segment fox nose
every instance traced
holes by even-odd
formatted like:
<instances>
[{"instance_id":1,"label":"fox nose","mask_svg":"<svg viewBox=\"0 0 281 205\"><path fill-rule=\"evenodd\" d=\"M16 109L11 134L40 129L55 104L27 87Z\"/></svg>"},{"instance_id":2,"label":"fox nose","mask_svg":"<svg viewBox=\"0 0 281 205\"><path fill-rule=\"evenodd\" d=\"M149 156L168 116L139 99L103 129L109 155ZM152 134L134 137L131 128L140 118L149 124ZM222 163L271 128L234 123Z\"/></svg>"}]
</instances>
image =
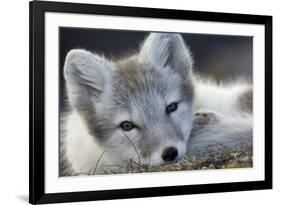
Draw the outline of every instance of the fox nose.
<instances>
[{"instance_id":1,"label":"fox nose","mask_svg":"<svg viewBox=\"0 0 281 205\"><path fill-rule=\"evenodd\" d=\"M166 148L165 148L161 156L163 160L169 162L167 161L171 161L175 160L178 155L178 150L174 147L168 147Z\"/></svg>"}]
</instances>

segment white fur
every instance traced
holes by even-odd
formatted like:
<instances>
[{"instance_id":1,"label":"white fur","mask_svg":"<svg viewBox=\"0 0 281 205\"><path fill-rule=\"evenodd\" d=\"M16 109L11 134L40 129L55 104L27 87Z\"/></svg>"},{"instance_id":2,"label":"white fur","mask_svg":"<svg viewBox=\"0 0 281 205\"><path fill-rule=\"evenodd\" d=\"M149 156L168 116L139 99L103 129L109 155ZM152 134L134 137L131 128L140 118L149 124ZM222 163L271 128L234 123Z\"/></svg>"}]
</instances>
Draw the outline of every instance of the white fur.
<instances>
[{"instance_id":1,"label":"white fur","mask_svg":"<svg viewBox=\"0 0 281 205\"><path fill-rule=\"evenodd\" d=\"M97 141L88 132L85 124L82 120L78 113L74 111L71 115L68 116L65 127L66 131L66 138L64 141L64 145L65 147L67 160L71 161L72 169L74 173L82 174L87 173L93 172L99 158L105 150L101 149ZM109 161L108 160L105 154L101 160L99 164L103 164Z\"/></svg>"},{"instance_id":2,"label":"white fur","mask_svg":"<svg viewBox=\"0 0 281 205\"><path fill-rule=\"evenodd\" d=\"M228 84L218 84L214 82L209 80L197 79L195 82L195 111L204 110L216 112L227 115L235 115L240 114L240 109L238 102L240 96L249 88L249 84L242 81Z\"/></svg>"}]
</instances>

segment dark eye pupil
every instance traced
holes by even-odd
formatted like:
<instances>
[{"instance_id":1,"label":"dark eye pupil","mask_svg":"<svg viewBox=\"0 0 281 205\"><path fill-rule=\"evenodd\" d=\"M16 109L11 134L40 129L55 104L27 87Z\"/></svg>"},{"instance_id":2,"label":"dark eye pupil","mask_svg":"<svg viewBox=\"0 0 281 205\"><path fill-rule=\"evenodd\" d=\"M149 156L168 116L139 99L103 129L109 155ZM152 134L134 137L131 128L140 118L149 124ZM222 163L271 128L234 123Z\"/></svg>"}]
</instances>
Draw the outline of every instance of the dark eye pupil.
<instances>
[{"instance_id":1,"label":"dark eye pupil","mask_svg":"<svg viewBox=\"0 0 281 205\"><path fill-rule=\"evenodd\" d=\"M174 103L170 104L168 107L167 105L166 112L166 113L170 113L176 111L177 109L177 103Z\"/></svg>"},{"instance_id":2,"label":"dark eye pupil","mask_svg":"<svg viewBox=\"0 0 281 205\"><path fill-rule=\"evenodd\" d=\"M129 131L133 129L134 128L134 124L132 122L126 121L124 123L123 121L120 125L121 129L125 131Z\"/></svg>"}]
</instances>

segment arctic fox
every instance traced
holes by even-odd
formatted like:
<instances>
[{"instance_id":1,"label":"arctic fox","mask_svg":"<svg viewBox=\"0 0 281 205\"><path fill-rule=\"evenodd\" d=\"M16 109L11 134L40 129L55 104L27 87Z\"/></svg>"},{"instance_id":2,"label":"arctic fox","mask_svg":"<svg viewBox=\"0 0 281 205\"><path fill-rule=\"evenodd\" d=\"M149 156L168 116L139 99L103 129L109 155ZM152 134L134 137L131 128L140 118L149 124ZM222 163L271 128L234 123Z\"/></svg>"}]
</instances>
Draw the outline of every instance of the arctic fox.
<instances>
[{"instance_id":1,"label":"arctic fox","mask_svg":"<svg viewBox=\"0 0 281 205\"><path fill-rule=\"evenodd\" d=\"M250 84L240 82L232 85L219 85L199 79L193 72L193 60L190 52L179 34L161 33L151 33L144 41L138 54L116 61L111 61L101 56L82 49L71 50L66 56L64 70L68 100L72 111L64 116L61 128L60 176L92 173L96 174L103 173L103 168L107 166L116 166L125 167L131 161L154 166L173 162L181 159L187 154L203 154L209 145L217 143L225 143L234 147L245 141L252 145L252 88Z\"/></svg>"}]
</instances>

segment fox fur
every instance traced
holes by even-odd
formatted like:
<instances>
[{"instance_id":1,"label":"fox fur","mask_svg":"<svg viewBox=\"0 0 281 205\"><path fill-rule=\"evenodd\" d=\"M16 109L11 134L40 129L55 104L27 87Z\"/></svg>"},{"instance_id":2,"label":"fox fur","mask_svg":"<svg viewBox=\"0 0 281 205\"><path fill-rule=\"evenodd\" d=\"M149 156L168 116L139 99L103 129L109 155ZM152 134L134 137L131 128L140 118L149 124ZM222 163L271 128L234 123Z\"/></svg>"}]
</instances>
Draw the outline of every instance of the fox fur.
<instances>
[{"instance_id":1,"label":"fox fur","mask_svg":"<svg viewBox=\"0 0 281 205\"><path fill-rule=\"evenodd\" d=\"M210 146L220 143L234 148L245 142L251 146L252 142L252 86L247 83L239 82L219 85L209 80L202 79L194 74L192 55L179 34L159 33L151 33L144 41L138 53L120 60L114 61L109 60L102 56L80 49L71 50L66 56L64 68L64 74L70 111L61 117L60 160L60 176L92 173L97 174L103 173L103 167L112 166L120 167L119 172L131 161L138 162L155 166L167 163L163 158L163 154L168 147L173 147L176 151L176 156L172 161L181 160L186 154L199 155L204 155ZM122 130L120 126L124 122L132 122L134 126L130 131ZM168 106L176 103L176 110L171 113L167 112Z\"/></svg>"}]
</instances>

